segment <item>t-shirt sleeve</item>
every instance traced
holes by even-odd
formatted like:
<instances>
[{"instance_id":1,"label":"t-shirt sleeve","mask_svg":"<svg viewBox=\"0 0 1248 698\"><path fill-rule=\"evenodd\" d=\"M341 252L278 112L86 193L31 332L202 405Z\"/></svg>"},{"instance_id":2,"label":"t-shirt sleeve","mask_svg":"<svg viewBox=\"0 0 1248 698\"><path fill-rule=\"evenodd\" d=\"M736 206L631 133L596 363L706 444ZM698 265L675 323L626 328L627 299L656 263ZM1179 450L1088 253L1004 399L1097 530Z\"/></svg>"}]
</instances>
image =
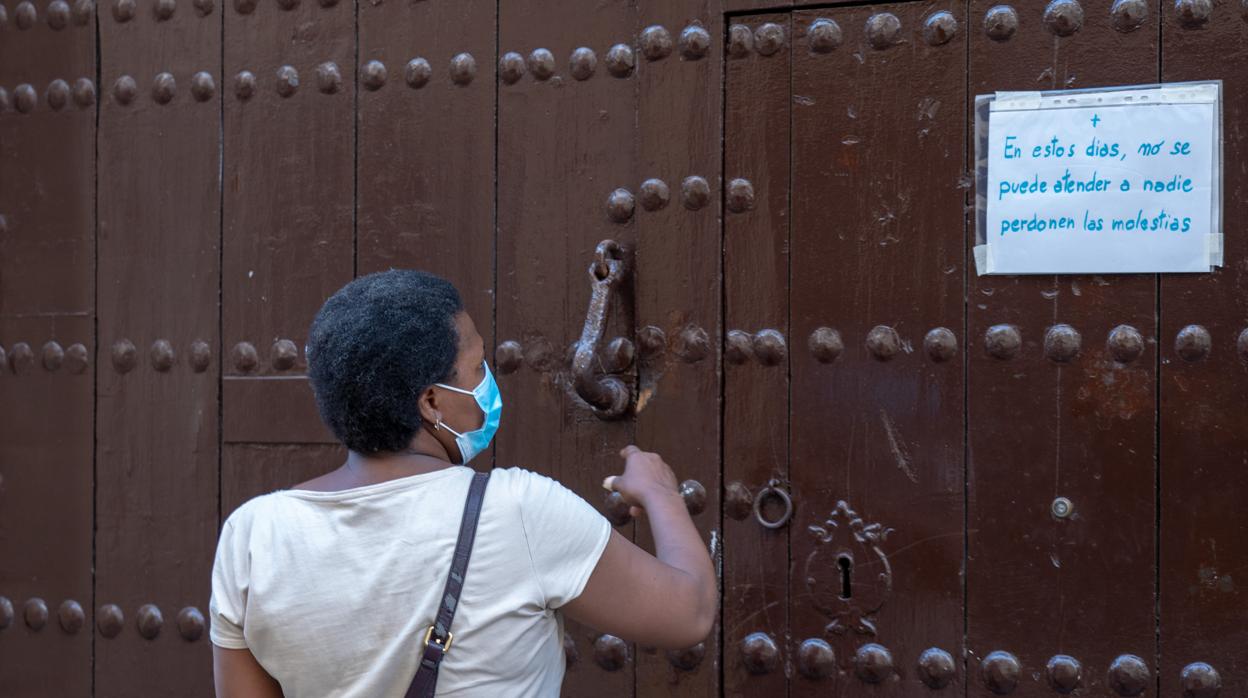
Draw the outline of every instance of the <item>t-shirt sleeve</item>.
<instances>
[{"instance_id":1,"label":"t-shirt sleeve","mask_svg":"<svg viewBox=\"0 0 1248 698\"><path fill-rule=\"evenodd\" d=\"M210 638L213 644L226 649L247 649L243 628L245 617L250 568L247 537L239 531L232 520L227 519L218 542L212 574L212 591L209 605L210 619Z\"/></svg>"},{"instance_id":2,"label":"t-shirt sleeve","mask_svg":"<svg viewBox=\"0 0 1248 698\"><path fill-rule=\"evenodd\" d=\"M581 594L609 541L612 529L610 523L584 499L551 478L516 468L514 475L523 528L534 572L548 608L556 609L573 600Z\"/></svg>"}]
</instances>

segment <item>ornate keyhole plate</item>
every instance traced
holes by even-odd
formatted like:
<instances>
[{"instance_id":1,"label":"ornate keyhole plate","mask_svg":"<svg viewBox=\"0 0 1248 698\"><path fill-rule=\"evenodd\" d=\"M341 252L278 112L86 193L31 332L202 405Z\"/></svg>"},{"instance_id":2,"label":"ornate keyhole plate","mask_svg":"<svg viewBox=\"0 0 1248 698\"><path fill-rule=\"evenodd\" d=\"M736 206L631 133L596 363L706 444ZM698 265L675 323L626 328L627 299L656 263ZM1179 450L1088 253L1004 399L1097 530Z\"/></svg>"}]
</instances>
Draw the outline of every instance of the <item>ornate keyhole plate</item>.
<instances>
[{"instance_id":1,"label":"ornate keyhole plate","mask_svg":"<svg viewBox=\"0 0 1248 698\"><path fill-rule=\"evenodd\" d=\"M874 616L887 600L892 588L892 571L887 555L882 548L892 530L878 523L868 523L842 500L836 506L822 525L811 525L809 530L816 540L816 546L807 558L805 572L807 591L814 604L830 620L824 631L831 638L851 633L875 637L877 633Z\"/></svg>"}]
</instances>

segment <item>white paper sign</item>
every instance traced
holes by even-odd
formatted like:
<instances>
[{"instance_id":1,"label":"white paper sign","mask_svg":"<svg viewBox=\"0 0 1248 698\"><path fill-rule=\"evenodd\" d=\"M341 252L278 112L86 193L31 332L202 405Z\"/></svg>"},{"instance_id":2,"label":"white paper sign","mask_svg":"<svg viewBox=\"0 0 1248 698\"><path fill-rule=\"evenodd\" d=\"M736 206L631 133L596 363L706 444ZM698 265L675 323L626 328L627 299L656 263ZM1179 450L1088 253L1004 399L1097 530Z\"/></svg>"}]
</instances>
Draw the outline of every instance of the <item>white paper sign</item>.
<instances>
[{"instance_id":1,"label":"white paper sign","mask_svg":"<svg viewBox=\"0 0 1248 698\"><path fill-rule=\"evenodd\" d=\"M990 106L987 177L980 180L987 216L981 218L986 249L977 250L981 273L1029 274L1055 273L1207 272L1221 261L1220 201L1219 84L1207 83L1139 89L1059 94L999 93Z\"/></svg>"}]
</instances>

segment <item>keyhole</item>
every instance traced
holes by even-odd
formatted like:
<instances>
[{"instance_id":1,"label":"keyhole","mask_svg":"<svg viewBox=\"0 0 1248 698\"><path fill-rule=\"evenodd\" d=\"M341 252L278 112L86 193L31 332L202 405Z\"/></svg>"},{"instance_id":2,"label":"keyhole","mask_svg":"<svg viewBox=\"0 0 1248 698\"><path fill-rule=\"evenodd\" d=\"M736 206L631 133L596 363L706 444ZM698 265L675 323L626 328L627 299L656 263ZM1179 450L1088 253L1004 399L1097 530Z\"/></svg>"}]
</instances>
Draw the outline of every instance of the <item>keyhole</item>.
<instances>
[{"instance_id":1,"label":"keyhole","mask_svg":"<svg viewBox=\"0 0 1248 698\"><path fill-rule=\"evenodd\" d=\"M851 577L852 575L852 559L847 555L841 555L838 559L838 563L841 573L842 590L841 591L841 598L846 600L852 597Z\"/></svg>"}]
</instances>

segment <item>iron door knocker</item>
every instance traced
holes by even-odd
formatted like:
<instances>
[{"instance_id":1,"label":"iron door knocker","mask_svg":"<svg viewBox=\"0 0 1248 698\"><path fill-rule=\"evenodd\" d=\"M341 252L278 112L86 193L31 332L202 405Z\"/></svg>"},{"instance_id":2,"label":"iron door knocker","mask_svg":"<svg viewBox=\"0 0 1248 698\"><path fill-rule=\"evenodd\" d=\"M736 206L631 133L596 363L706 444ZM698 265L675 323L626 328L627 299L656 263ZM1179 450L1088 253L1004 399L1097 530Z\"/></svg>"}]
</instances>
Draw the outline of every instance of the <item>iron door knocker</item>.
<instances>
[{"instance_id":1,"label":"iron door knocker","mask_svg":"<svg viewBox=\"0 0 1248 698\"><path fill-rule=\"evenodd\" d=\"M590 406L598 417L609 420L622 417L630 407L632 398L630 389L620 377L609 375L595 375L594 366L598 349L607 321L611 292L624 278L626 270L620 245L612 240L604 240L596 247L595 258L588 269L591 282L591 296L581 337L577 343L572 366L573 382L576 393Z\"/></svg>"}]
</instances>

